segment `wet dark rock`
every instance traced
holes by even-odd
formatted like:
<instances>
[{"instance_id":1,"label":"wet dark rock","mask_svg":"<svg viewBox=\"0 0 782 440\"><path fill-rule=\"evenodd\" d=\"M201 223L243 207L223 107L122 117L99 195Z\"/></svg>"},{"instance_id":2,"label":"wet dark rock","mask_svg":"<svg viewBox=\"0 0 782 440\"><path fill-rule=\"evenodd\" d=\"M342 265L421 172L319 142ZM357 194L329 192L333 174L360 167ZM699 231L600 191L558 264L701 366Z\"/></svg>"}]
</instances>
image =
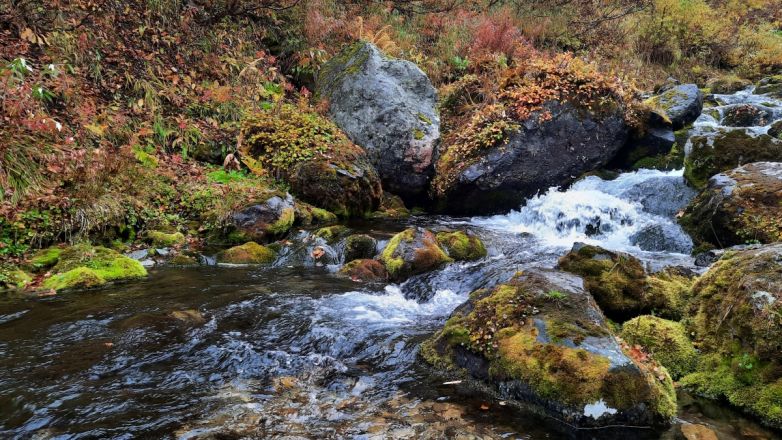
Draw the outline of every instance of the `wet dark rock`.
<instances>
[{"instance_id":1,"label":"wet dark rock","mask_svg":"<svg viewBox=\"0 0 782 440\"><path fill-rule=\"evenodd\" d=\"M752 85L750 81L736 76L726 75L709 82L708 86L712 93L719 94L733 94L739 91L743 90Z\"/></svg>"},{"instance_id":2,"label":"wet dark rock","mask_svg":"<svg viewBox=\"0 0 782 440\"><path fill-rule=\"evenodd\" d=\"M477 162L460 171L454 180L444 192L439 204L443 211L459 214L485 214L502 212L519 207L523 200L553 186L565 186L571 183L583 173L599 168L609 162L626 142L629 131L623 119L621 106L617 105L614 110L600 116L591 113L568 103L550 102L544 106L552 117L545 122L534 116L524 122L520 130L511 134L505 143L487 150Z\"/></svg>"},{"instance_id":3,"label":"wet dark rock","mask_svg":"<svg viewBox=\"0 0 782 440\"><path fill-rule=\"evenodd\" d=\"M767 94L773 97L782 98L782 75L777 75L762 79L757 83L756 88L754 92L756 94Z\"/></svg>"},{"instance_id":4,"label":"wet dark rock","mask_svg":"<svg viewBox=\"0 0 782 440\"><path fill-rule=\"evenodd\" d=\"M658 177L646 180L630 188L622 194L622 197L635 202L639 202L643 207L644 211L654 214L668 217L672 217L687 206L688 203L697 195L696 191L688 186L682 177L668 176L665 177Z\"/></svg>"},{"instance_id":5,"label":"wet dark rock","mask_svg":"<svg viewBox=\"0 0 782 440\"><path fill-rule=\"evenodd\" d=\"M632 139L628 142L611 162L609 166L614 168L623 169L627 169L648 168L649 159L658 156L664 156L668 155L676 142L674 131L669 127L653 127L648 129L644 136L639 139Z\"/></svg>"},{"instance_id":6,"label":"wet dark rock","mask_svg":"<svg viewBox=\"0 0 782 440\"><path fill-rule=\"evenodd\" d=\"M782 141L765 134L756 135L744 130L730 130L707 136L695 136L691 138L691 150L685 160L685 177L690 184L700 189L705 188L709 179L715 175L748 163L764 161L782 162Z\"/></svg>"},{"instance_id":7,"label":"wet dark rock","mask_svg":"<svg viewBox=\"0 0 782 440\"><path fill-rule=\"evenodd\" d=\"M777 139L778 139L782 140L782 120L779 120L772 124L768 131L768 135Z\"/></svg>"},{"instance_id":8,"label":"wet dark rock","mask_svg":"<svg viewBox=\"0 0 782 440\"><path fill-rule=\"evenodd\" d=\"M669 225L656 224L645 227L630 237L631 244L638 246L641 250L659 252L671 252L685 254L689 254L692 250L693 246L692 241L680 228L675 225Z\"/></svg>"},{"instance_id":9,"label":"wet dark rock","mask_svg":"<svg viewBox=\"0 0 782 440\"><path fill-rule=\"evenodd\" d=\"M381 178L385 189L406 198L416 199L425 196L430 180L434 171L433 162L440 137L436 90L424 72L412 62L390 58L383 54L371 43L359 42L346 49L323 66L317 79L317 92L323 98L328 99L330 115L339 127L357 144L365 149Z\"/></svg>"},{"instance_id":10,"label":"wet dark rock","mask_svg":"<svg viewBox=\"0 0 782 440\"><path fill-rule=\"evenodd\" d=\"M782 162L758 162L745 165L725 173L718 174L709 179L708 186L688 207L680 221L685 230L690 233L696 244L706 243L718 247L726 247L751 242L770 243L782 240L782 224L779 220L782 216Z\"/></svg>"},{"instance_id":11,"label":"wet dark rock","mask_svg":"<svg viewBox=\"0 0 782 440\"><path fill-rule=\"evenodd\" d=\"M742 127L765 126L769 124L773 116L773 112L760 106L751 104L738 104L730 107L724 110L721 124L730 127Z\"/></svg>"},{"instance_id":12,"label":"wet dark rock","mask_svg":"<svg viewBox=\"0 0 782 440\"><path fill-rule=\"evenodd\" d=\"M347 262L354 260L374 258L377 248L377 240L370 236L365 234L354 234L347 237L345 244L344 255Z\"/></svg>"},{"instance_id":13,"label":"wet dark rock","mask_svg":"<svg viewBox=\"0 0 782 440\"><path fill-rule=\"evenodd\" d=\"M274 237L283 235L293 226L295 215L294 198L289 194L283 195L273 195L261 202L250 205L232 214L231 220L237 231L249 240L267 241Z\"/></svg>"},{"instance_id":14,"label":"wet dark rock","mask_svg":"<svg viewBox=\"0 0 782 440\"><path fill-rule=\"evenodd\" d=\"M686 84L673 87L646 101L662 118L670 123L674 130L677 130L696 120L700 115L703 108L703 95L696 84Z\"/></svg>"},{"instance_id":15,"label":"wet dark rock","mask_svg":"<svg viewBox=\"0 0 782 440\"><path fill-rule=\"evenodd\" d=\"M451 376L465 371L469 378L485 383L499 398L566 422L578 428L591 428L617 424L640 426L667 425L676 411L675 396L671 380L663 368L648 361L640 362L629 357L606 324L605 319L579 277L555 270L529 269L492 289L482 289L472 293L469 301L455 310L442 330L422 345L421 356L436 368L449 371Z\"/></svg>"}]
</instances>

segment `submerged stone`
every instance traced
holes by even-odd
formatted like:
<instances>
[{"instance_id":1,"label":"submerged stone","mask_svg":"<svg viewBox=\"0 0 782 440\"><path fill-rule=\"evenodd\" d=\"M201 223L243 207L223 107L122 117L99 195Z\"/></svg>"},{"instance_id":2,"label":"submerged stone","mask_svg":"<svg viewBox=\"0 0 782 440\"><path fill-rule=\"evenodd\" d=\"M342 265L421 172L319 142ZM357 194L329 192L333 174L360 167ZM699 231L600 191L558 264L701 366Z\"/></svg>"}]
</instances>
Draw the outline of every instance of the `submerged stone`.
<instances>
[{"instance_id":1,"label":"submerged stone","mask_svg":"<svg viewBox=\"0 0 782 440\"><path fill-rule=\"evenodd\" d=\"M554 270L532 269L516 275L511 281L491 289L483 289L472 293L468 302L458 308L449 319L443 329L422 345L421 356L434 366L487 384L500 398L566 422L578 428L597 427L619 424L639 426L665 425L669 423L676 411L675 396L671 380L663 368L647 359L634 359L623 349L608 327L602 314L584 288L581 278Z\"/></svg>"}]
</instances>

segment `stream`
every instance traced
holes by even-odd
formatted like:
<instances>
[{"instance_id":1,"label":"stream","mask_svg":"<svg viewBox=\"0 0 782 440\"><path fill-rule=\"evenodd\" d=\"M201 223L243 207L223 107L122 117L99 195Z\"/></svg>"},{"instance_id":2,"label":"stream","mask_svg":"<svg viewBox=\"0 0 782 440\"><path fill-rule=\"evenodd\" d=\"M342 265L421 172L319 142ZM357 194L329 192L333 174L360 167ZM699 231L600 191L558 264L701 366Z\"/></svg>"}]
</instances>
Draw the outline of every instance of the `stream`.
<instances>
[{"instance_id":1,"label":"stream","mask_svg":"<svg viewBox=\"0 0 782 440\"><path fill-rule=\"evenodd\" d=\"M669 172L642 170L609 181L589 176L564 191L552 189L528 200L519 210L493 217L459 218L420 216L397 223L350 224L352 231L372 234L382 244L410 224L436 229L468 228L485 240L490 256L478 262L452 264L443 270L414 277L400 285L359 284L333 274L342 262L342 243L329 243L300 231L273 267L154 267L146 280L83 292L68 292L45 298L9 297L0 298L0 437L25 439L170 438L186 439L281 438L358 438L465 438L530 439L613 438L598 431L566 432L556 422L518 411L430 371L416 355L421 342L442 326L452 310L465 301L472 290L506 280L524 267L553 267L575 242L586 242L634 254L653 272L671 264L696 269L689 253L693 244L673 219L695 193L684 184L681 170ZM704 423L721 439L777 439L782 437L723 405L681 394L677 423L665 432L638 431L630 438L677 439L680 423ZM318 264L309 257L314 246L326 248L326 264ZM716 124L702 116L693 129L705 131L704 124Z\"/></svg>"}]
</instances>

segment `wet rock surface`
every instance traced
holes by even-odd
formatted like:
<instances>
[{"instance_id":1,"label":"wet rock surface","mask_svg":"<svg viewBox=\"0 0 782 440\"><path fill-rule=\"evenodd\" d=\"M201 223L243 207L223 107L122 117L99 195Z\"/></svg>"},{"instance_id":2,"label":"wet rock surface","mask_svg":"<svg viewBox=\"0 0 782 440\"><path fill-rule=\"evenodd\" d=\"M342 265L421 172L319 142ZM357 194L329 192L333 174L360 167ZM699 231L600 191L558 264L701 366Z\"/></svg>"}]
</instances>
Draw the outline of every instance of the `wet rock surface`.
<instances>
[{"instance_id":1,"label":"wet rock surface","mask_svg":"<svg viewBox=\"0 0 782 440\"><path fill-rule=\"evenodd\" d=\"M703 106L703 95L697 85L693 84L684 84L675 86L662 92L661 94L647 100L648 104L659 112L663 119L670 122L675 131L696 120L701 113Z\"/></svg>"},{"instance_id":2,"label":"wet rock surface","mask_svg":"<svg viewBox=\"0 0 782 440\"><path fill-rule=\"evenodd\" d=\"M238 231L246 238L261 241L267 241L276 236L280 236L285 233L293 226L295 215L294 198L289 194L283 195L274 195L262 202L248 206L232 214L231 221Z\"/></svg>"}]
</instances>

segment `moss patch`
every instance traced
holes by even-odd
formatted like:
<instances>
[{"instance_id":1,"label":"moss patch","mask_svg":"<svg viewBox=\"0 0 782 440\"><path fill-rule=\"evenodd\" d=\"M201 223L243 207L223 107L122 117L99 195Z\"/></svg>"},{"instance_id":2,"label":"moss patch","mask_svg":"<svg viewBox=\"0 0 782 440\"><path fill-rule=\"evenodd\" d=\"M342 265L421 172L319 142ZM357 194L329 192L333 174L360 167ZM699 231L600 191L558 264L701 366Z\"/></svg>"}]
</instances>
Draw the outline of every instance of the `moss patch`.
<instances>
[{"instance_id":1,"label":"moss patch","mask_svg":"<svg viewBox=\"0 0 782 440\"><path fill-rule=\"evenodd\" d=\"M25 288L28 284L32 282L32 277L24 271L16 267L7 265L0 265L0 289L4 288L13 289L20 289Z\"/></svg>"},{"instance_id":2,"label":"moss patch","mask_svg":"<svg viewBox=\"0 0 782 440\"><path fill-rule=\"evenodd\" d=\"M384 264L392 279L399 281L413 275L429 271L453 261L438 244L435 235L430 231L418 228L410 228L392 237L380 256L380 261Z\"/></svg>"},{"instance_id":3,"label":"moss patch","mask_svg":"<svg viewBox=\"0 0 782 440\"><path fill-rule=\"evenodd\" d=\"M104 284L108 281L102 277L97 271L86 267L78 267L66 272L56 274L46 280L42 285L46 288L58 291L67 289L84 288L90 288L99 286Z\"/></svg>"},{"instance_id":4,"label":"moss patch","mask_svg":"<svg viewBox=\"0 0 782 440\"><path fill-rule=\"evenodd\" d=\"M181 245L185 243L185 236L181 232L169 233L154 230L150 231L147 231L146 236L149 243L156 247L169 247L177 245Z\"/></svg>"},{"instance_id":5,"label":"moss patch","mask_svg":"<svg viewBox=\"0 0 782 440\"><path fill-rule=\"evenodd\" d=\"M349 231L348 228L342 225L335 225L321 228L317 230L312 234L315 236L321 238L329 242L333 241L341 236L343 236Z\"/></svg>"},{"instance_id":6,"label":"moss patch","mask_svg":"<svg viewBox=\"0 0 782 440\"><path fill-rule=\"evenodd\" d=\"M675 380L689 373L693 372L697 364L697 353L682 324L654 316L644 315L623 323L620 336L629 344L641 346L666 368Z\"/></svg>"},{"instance_id":7,"label":"moss patch","mask_svg":"<svg viewBox=\"0 0 782 440\"><path fill-rule=\"evenodd\" d=\"M63 250L58 247L49 247L51 248L44 249L37 252L30 258L30 263L34 269L43 269L48 268L54 266L58 262Z\"/></svg>"},{"instance_id":8,"label":"moss patch","mask_svg":"<svg viewBox=\"0 0 782 440\"><path fill-rule=\"evenodd\" d=\"M266 264L274 262L277 256L275 252L269 248L254 242L249 242L242 245L230 248L222 252L218 255L218 259L221 263L236 264Z\"/></svg>"},{"instance_id":9,"label":"moss patch","mask_svg":"<svg viewBox=\"0 0 782 440\"><path fill-rule=\"evenodd\" d=\"M113 250L102 247L93 247L87 244L78 244L63 250L57 263L50 271L55 274L64 274L78 268L86 268L91 270L101 279L107 282L142 278L147 276L147 270L137 261L122 255ZM90 273L83 271L70 275L86 279Z\"/></svg>"},{"instance_id":10,"label":"moss patch","mask_svg":"<svg viewBox=\"0 0 782 440\"><path fill-rule=\"evenodd\" d=\"M477 236L460 231L452 232L441 232L437 234L437 241L445 250L451 258L457 261L474 261L486 257L487 251L482 241Z\"/></svg>"}]
</instances>

